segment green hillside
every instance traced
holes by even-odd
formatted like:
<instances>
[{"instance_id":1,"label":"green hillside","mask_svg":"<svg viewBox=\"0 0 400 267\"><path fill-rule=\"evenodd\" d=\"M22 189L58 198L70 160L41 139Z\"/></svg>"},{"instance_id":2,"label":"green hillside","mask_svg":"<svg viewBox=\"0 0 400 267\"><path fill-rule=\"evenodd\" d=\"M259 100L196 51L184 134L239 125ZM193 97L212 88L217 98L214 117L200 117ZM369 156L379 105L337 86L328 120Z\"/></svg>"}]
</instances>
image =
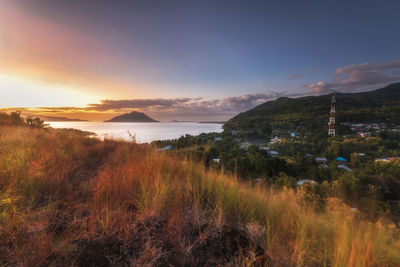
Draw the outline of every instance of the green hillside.
<instances>
[{"instance_id":1,"label":"green hillside","mask_svg":"<svg viewBox=\"0 0 400 267\"><path fill-rule=\"evenodd\" d=\"M313 134L325 132L329 118L330 100L332 94L317 96L310 96L298 98L289 98L285 97L262 104L248 111L239 114L227 122L224 126L225 131L236 130L241 134L259 136L263 137L271 134L272 130L283 130L296 131L305 134ZM337 112L337 124L344 122L358 122L362 123L385 122L400 123L400 83L395 83L386 87L372 91L359 93L336 93L337 104L336 108ZM338 128L339 134L347 130L340 126Z\"/></svg>"}]
</instances>

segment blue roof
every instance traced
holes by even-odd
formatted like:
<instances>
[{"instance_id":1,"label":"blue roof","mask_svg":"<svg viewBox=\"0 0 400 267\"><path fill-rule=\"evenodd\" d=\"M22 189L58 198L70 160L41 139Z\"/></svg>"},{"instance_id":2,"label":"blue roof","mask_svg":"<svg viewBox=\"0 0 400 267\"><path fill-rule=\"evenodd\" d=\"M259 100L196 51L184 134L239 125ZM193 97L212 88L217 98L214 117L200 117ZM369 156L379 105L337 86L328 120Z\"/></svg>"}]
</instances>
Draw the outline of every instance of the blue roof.
<instances>
[{"instance_id":1,"label":"blue roof","mask_svg":"<svg viewBox=\"0 0 400 267\"><path fill-rule=\"evenodd\" d=\"M344 158L340 156L336 158L336 161L346 162L348 161Z\"/></svg>"}]
</instances>

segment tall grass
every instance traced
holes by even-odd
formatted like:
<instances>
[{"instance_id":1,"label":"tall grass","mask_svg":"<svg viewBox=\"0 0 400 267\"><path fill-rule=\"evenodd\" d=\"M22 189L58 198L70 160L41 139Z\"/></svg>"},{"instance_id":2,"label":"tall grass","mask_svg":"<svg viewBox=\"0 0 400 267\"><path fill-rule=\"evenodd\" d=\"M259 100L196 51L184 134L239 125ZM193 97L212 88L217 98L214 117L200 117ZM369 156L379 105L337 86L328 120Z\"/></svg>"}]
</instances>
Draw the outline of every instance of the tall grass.
<instances>
[{"instance_id":1,"label":"tall grass","mask_svg":"<svg viewBox=\"0 0 400 267\"><path fill-rule=\"evenodd\" d=\"M101 142L70 131L49 129L31 129L24 127L0 127L0 265L44 266L49 265L181 265L227 265L322 266L400 266L400 231L384 220L374 223L363 220L338 199L330 199L326 210L321 212L306 204L303 192L290 190L273 191L261 185L256 186L239 182L235 177L219 172L205 169L202 165L156 151L150 146L114 141Z\"/></svg>"}]
</instances>

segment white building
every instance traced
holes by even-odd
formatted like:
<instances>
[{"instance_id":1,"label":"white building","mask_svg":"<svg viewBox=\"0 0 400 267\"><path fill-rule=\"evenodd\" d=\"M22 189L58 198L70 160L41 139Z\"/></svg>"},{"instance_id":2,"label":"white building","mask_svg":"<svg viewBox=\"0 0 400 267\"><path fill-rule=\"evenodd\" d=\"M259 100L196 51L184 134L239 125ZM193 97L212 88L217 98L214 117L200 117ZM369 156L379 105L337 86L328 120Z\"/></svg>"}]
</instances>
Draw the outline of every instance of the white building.
<instances>
[{"instance_id":1,"label":"white building","mask_svg":"<svg viewBox=\"0 0 400 267\"><path fill-rule=\"evenodd\" d=\"M304 180L299 180L297 183L298 187L299 186L309 183L307 184L316 184L317 182L313 180L307 179L302 179Z\"/></svg>"},{"instance_id":2,"label":"white building","mask_svg":"<svg viewBox=\"0 0 400 267\"><path fill-rule=\"evenodd\" d=\"M316 157L315 160L316 163L326 163L327 161L328 160L324 157Z\"/></svg>"},{"instance_id":3,"label":"white building","mask_svg":"<svg viewBox=\"0 0 400 267\"><path fill-rule=\"evenodd\" d=\"M352 169L345 165L338 165L337 167L346 171L352 171Z\"/></svg>"},{"instance_id":4,"label":"white building","mask_svg":"<svg viewBox=\"0 0 400 267\"><path fill-rule=\"evenodd\" d=\"M268 150L267 152L269 156L271 156L275 157L279 155L279 153L277 151L273 150Z\"/></svg>"}]
</instances>

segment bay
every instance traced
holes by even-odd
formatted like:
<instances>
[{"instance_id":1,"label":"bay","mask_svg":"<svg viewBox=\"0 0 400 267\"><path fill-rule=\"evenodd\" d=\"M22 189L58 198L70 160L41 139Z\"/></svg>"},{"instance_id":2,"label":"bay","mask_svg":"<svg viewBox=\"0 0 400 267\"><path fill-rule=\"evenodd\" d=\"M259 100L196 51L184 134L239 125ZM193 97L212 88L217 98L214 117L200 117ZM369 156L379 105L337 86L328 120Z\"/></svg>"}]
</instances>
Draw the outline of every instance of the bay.
<instances>
[{"instance_id":1,"label":"bay","mask_svg":"<svg viewBox=\"0 0 400 267\"><path fill-rule=\"evenodd\" d=\"M136 141L139 143L147 143L156 140L174 139L186 134L194 135L198 135L202 133L218 132L222 132L222 124L210 123L184 122L177 122L137 123L115 122L45 122L54 128L72 128L96 133L100 139L108 138L111 139L120 139L128 141L131 141L128 131L132 134L136 135Z\"/></svg>"}]
</instances>

